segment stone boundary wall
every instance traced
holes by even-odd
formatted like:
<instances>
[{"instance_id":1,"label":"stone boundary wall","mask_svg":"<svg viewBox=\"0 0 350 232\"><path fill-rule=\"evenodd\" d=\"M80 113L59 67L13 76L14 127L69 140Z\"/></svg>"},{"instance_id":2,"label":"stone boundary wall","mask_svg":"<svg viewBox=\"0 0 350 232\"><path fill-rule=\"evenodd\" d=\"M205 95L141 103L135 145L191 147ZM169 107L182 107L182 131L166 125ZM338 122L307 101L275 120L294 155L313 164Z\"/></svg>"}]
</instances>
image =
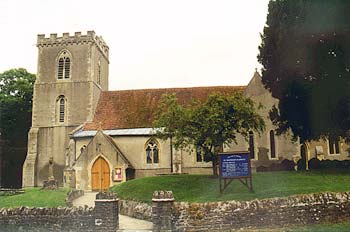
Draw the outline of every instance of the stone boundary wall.
<instances>
[{"instance_id":1,"label":"stone boundary wall","mask_svg":"<svg viewBox=\"0 0 350 232\"><path fill-rule=\"evenodd\" d=\"M66 199L65 200L67 206L69 207L73 207L73 201L78 198L84 195L84 191L82 190L70 190L67 195Z\"/></svg>"},{"instance_id":2,"label":"stone boundary wall","mask_svg":"<svg viewBox=\"0 0 350 232\"><path fill-rule=\"evenodd\" d=\"M139 219L151 221L152 219L152 207L150 204L138 202L137 201L125 200L119 200L119 213L123 215Z\"/></svg>"},{"instance_id":3,"label":"stone boundary wall","mask_svg":"<svg viewBox=\"0 0 350 232\"><path fill-rule=\"evenodd\" d=\"M263 228L310 224L325 222L333 223L350 220L350 192L337 193L329 192L323 193L304 195L298 195L282 198L277 198L247 201L235 201L202 203L192 203L176 202L172 204L170 211L172 215L171 222L173 231L229 231L234 229L255 228ZM167 207L168 202L157 202L153 207ZM161 215L153 215L153 222L157 221L157 217L165 217Z\"/></svg>"},{"instance_id":4,"label":"stone boundary wall","mask_svg":"<svg viewBox=\"0 0 350 232\"><path fill-rule=\"evenodd\" d=\"M94 208L83 207L75 208L60 207L54 208L33 208L23 207L10 209L6 208L0 208L0 223L1 231L30 231L34 232L49 231L57 231L93 232L97 231L110 232L114 232L119 228L118 207L118 199L96 199Z\"/></svg>"}]
</instances>

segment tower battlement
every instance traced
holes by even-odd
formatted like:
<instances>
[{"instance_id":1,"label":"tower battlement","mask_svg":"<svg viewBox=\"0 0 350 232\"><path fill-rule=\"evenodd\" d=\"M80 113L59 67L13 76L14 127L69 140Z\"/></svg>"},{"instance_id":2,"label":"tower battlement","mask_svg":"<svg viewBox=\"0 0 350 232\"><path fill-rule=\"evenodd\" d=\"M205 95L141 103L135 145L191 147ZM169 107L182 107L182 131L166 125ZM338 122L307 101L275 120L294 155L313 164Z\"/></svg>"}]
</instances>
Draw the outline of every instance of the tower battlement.
<instances>
[{"instance_id":1,"label":"tower battlement","mask_svg":"<svg viewBox=\"0 0 350 232\"><path fill-rule=\"evenodd\" d=\"M63 33L61 37L58 37L56 33L52 33L49 37L45 37L45 34L38 34L37 39L37 46L39 47L52 46L59 46L63 45L76 44L95 43L97 46L106 57L108 61L109 53L109 48L105 42L102 38L102 36L97 36L95 32L93 31L87 31L87 34L81 34L81 32L75 32L73 36L68 33Z\"/></svg>"}]
</instances>

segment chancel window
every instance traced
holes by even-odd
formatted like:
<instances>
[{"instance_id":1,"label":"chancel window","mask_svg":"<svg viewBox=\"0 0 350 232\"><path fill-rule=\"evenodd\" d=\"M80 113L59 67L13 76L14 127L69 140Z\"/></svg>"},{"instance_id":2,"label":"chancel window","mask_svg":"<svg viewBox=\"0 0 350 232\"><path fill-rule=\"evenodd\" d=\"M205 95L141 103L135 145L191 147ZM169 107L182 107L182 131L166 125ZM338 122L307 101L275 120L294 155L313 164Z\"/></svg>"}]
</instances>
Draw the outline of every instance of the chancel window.
<instances>
[{"instance_id":1,"label":"chancel window","mask_svg":"<svg viewBox=\"0 0 350 232\"><path fill-rule=\"evenodd\" d=\"M62 95L58 97L56 104L57 105L56 108L57 108L56 113L57 117L57 121L61 123L65 121L66 111L66 100L64 96Z\"/></svg>"},{"instance_id":2,"label":"chancel window","mask_svg":"<svg viewBox=\"0 0 350 232\"><path fill-rule=\"evenodd\" d=\"M250 157L251 159L255 159L255 149L254 138L254 134L251 130L249 133L249 147Z\"/></svg>"},{"instance_id":3,"label":"chancel window","mask_svg":"<svg viewBox=\"0 0 350 232\"><path fill-rule=\"evenodd\" d=\"M66 51L64 51L60 53L58 60L58 65L57 78L60 79L68 79L70 78L71 66L71 59L70 54Z\"/></svg>"},{"instance_id":4,"label":"chancel window","mask_svg":"<svg viewBox=\"0 0 350 232\"><path fill-rule=\"evenodd\" d=\"M146 162L149 164L155 163L159 163L159 146L157 142L153 139L147 143L145 151L146 153Z\"/></svg>"},{"instance_id":5,"label":"chancel window","mask_svg":"<svg viewBox=\"0 0 350 232\"><path fill-rule=\"evenodd\" d=\"M330 136L328 140L329 150L329 154L340 154L340 146L339 137L334 137L336 138L331 137Z\"/></svg>"},{"instance_id":6,"label":"chancel window","mask_svg":"<svg viewBox=\"0 0 350 232\"><path fill-rule=\"evenodd\" d=\"M270 157L272 158L276 158L276 150L275 139L275 135L273 130L270 130Z\"/></svg>"}]
</instances>

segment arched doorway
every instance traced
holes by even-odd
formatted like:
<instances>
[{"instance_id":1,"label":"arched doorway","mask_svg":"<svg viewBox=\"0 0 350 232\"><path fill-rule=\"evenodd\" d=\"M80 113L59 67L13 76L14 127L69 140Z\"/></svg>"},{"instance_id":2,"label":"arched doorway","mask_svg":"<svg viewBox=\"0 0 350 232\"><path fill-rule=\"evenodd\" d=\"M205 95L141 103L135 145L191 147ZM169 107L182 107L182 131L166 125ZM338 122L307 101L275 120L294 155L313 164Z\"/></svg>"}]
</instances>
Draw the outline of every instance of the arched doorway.
<instances>
[{"instance_id":1,"label":"arched doorway","mask_svg":"<svg viewBox=\"0 0 350 232\"><path fill-rule=\"evenodd\" d=\"M110 171L109 166L105 159L101 157L99 157L94 163L91 170L91 181L92 191L105 191L109 189L110 183Z\"/></svg>"}]
</instances>

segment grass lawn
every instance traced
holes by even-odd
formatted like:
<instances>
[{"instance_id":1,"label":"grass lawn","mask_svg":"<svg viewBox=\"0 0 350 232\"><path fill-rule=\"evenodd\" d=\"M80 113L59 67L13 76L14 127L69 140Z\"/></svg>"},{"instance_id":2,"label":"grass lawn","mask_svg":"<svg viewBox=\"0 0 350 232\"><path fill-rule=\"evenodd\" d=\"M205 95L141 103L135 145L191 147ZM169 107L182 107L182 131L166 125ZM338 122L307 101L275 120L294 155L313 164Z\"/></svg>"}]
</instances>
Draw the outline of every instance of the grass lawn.
<instances>
[{"instance_id":1,"label":"grass lawn","mask_svg":"<svg viewBox=\"0 0 350 232\"><path fill-rule=\"evenodd\" d=\"M288 232L349 232L350 230L350 223L341 223L337 224L321 224L311 225L299 227L292 228L282 230Z\"/></svg>"},{"instance_id":2,"label":"grass lawn","mask_svg":"<svg viewBox=\"0 0 350 232\"><path fill-rule=\"evenodd\" d=\"M299 172L292 171L288 172L275 172L253 173L253 183L254 193L250 193L248 189L235 179L226 189L222 195L219 192L219 180L207 175L179 175L165 176L149 177L132 180L110 188L122 199L136 200L144 202L151 202L152 195L155 190L172 190L176 201L199 202L214 201L237 200L249 200L257 198L261 199L265 198L280 197L304 193L314 193L328 191L340 192L343 191L350 191L350 171L315 171Z\"/></svg>"},{"instance_id":3,"label":"grass lawn","mask_svg":"<svg viewBox=\"0 0 350 232\"><path fill-rule=\"evenodd\" d=\"M68 191L68 189L62 188L55 190L43 190L40 188L27 188L24 193L10 196L0 196L0 208L13 208L22 206L35 207L49 207L66 206L65 201Z\"/></svg>"}]
</instances>

